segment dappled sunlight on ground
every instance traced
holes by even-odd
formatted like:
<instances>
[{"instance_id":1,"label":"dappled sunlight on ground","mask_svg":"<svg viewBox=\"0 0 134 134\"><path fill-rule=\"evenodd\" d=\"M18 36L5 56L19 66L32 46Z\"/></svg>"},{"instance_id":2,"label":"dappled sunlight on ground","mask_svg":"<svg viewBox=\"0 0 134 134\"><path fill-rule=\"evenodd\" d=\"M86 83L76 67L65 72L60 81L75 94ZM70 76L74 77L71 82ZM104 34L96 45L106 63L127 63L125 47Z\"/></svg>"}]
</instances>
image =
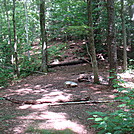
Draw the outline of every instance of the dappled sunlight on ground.
<instances>
[{"instance_id":1,"label":"dappled sunlight on ground","mask_svg":"<svg viewBox=\"0 0 134 134\"><path fill-rule=\"evenodd\" d=\"M66 77L55 77L57 78L53 78L56 80L66 80Z\"/></svg>"},{"instance_id":2,"label":"dappled sunlight on ground","mask_svg":"<svg viewBox=\"0 0 134 134\"><path fill-rule=\"evenodd\" d=\"M38 111L47 109L48 108L48 104L43 104L29 105L25 105L27 104L20 106L16 109L34 109Z\"/></svg>"},{"instance_id":3,"label":"dappled sunlight on ground","mask_svg":"<svg viewBox=\"0 0 134 134\"><path fill-rule=\"evenodd\" d=\"M55 102L59 100L61 100L66 101L70 99L71 95L72 94L68 94L61 91L59 91L56 89L54 90L53 90L49 93L48 94L44 94L42 98L37 100L37 101L41 101L41 100L45 99L49 101Z\"/></svg>"},{"instance_id":4,"label":"dappled sunlight on ground","mask_svg":"<svg viewBox=\"0 0 134 134\"><path fill-rule=\"evenodd\" d=\"M22 125L21 123L21 126L25 126L23 131L27 129L32 124L36 126L36 130L37 128L40 129L49 129L62 130L69 129L76 133L81 134L88 134L88 133L85 127L81 124L76 121L72 121L68 119L68 117L67 113L64 113L60 112L62 113L51 112L46 110L46 111L39 112L35 112L28 114L30 115L18 117L19 120L23 120L25 121L23 122L28 125ZM20 129L19 125L14 128L14 132L15 130L16 132L20 130ZM30 120L31 123L26 123L26 120Z\"/></svg>"},{"instance_id":5,"label":"dappled sunlight on ground","mask_svg":"<svg viewBox=\"0 0 134 134\"><path fill-rule=\"evenodd\" d=\"M124 82L119 84L122 86L128 88L134 88L134 72L133 71L129 72L131 71L127 71L124 73L120 73L118 74L120 78L124 80Z\"/></svg>"},{"instance_id":6,"label":"dappled sunlight on ground","mask_svg":"<svg viewBox=\"0 0 134 134\"><path fill-rule=\"evenodd\" d=\"M120 77L126 79L124 78L129 78L133 79L134 77L134 72L130 73L132 72L127 71L124 73L120 73L118 74Z\"/></svg>"},{"instance_id":7,"label":"dappled sunlight on ground","mask_svg":"<svg viewBox=\"0 0 134 134\"><path fill-rule=\"evenodd\" d=\"M113 99L117 96L114 95L109 95L108 97Z\"/></svg>"},{"instance_id":8,"label":"dappled sunlight on ground","mask_svg":"<svg viewBox=\"0 0 134 134\"><path fill-rule=\"evenodd\" d=\"M99 85L95 84L88 84L88 87L93 90L96 91L106 91L110 88L109 87L108 85L101 85L97 84Z\"/></svg>"},{"instance_id":9,"label":"dappled sunlight on ground","mask_svg":"<svg viewBox=\"0 0 134 134\"><path fill-rule=\"evenodd\" d=\"M19 100L26 101L32 100L38 102L33 104L15 104L6 100L2 100L0 104L0 109L2 112L2 116L3 118L2 123L3 123L0 127L3 131L2 130L3 134L9 132L9 134L30 134L24 132L30 127L34 127L38 129L49 129L61 130L68 129L72 130L76 134L95 134L95 131L92 132L91 129L92 121L86 119L90 116L85 112L88 111L90 112L99 111L101 112L110 110L111 111L116 109L117 102L111 103L95 103L85 104L53 105L57 103L62 103L66 101L70 101L71 102L75 100L80 101L83 99L87 98L92 101L97 100L103 101L104 100L113 100L115 96L114 93L118 91L114 91L109 90L109 86L105 84L106 85L100 84L94 84L91 82L78 82L77 79L79 75L84 73L87 74L91 74L90 69L88 64L86 65L82 65L63 67L57 67L56 73L54 72L49 73L46 75L37 75L37 74L29 76L21 81L9 87L3 91L0 95L3 96L8 96L19 101ZM66 87L64 84L67 80L76 82L79 85L76 87ZM133 74L130 78L128 75L120 75L127 80L133 79ZM133 85L133 80L131 84L128 84L128 86ZM43 104L37 104L39 102L43 102ZM101 74L102 77L104 73ZM5 117L8 115L10 117Z\"/></svg>"},{"instance_id":10,"label":"dappled sunlight on ground","mask_svg":"<svg viewBox=\"0 0 134 134\"><path fill-rule=\"evenodd\" d=\"M24 95L32 92L34 90L30 88L24 88L16 90L17 93L21 95Z\"/></svg>"},{"instance_id":11,"label":"dappled sunlight on ground","mask_svg":"<svg viewBox=\"0 0 134 134\"><path fill-rule=\"evenodd\" d=\"M105 104L103 104L99 107L103 108L107 108L108 106Z\"/></svg>"},{"instance_id":12,"label":"dappled sunlight on ground","mask_svg":"<svg viewBox=\"0 0 134 134\"><path fill-rule=\"evenodd\" d=\"M47 126L46 124L45 129L50 129L55 128L53 129L60 130L69 129L73 131L74 132L81 134L87 134L87 131L83 125L79 124L76 122L75 122L68 120L64 119L60 120L62 119L59 119L55 120L51 120L47 121ZM42 123L39 124L39 125L42 130L44 128L44 124Z\"/></svg>"}]
</instances>

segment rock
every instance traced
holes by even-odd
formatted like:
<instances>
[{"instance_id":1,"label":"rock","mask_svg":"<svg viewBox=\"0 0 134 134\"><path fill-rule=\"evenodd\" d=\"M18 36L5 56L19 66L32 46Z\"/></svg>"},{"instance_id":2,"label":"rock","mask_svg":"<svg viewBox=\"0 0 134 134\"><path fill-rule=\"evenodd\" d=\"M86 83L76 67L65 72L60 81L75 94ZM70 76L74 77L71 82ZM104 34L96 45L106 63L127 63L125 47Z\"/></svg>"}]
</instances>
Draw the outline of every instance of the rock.
<instances>
[{"instance_id":1,"label":"rock","mask_svg":"<svg viewBox=\"0 0 134 134\"><path fill-rule=\"evenodd\" d=\"M80 74L78 78L77 77L78 82L85 82L90 81L90 77L89 74Z\"/></svg>"},{"instance_id":2,"label":"rock","mask_svg":"<svg viewBox=\"0 0 134 134\"><path fill-rule=\"evenodd\" d=\"M77 83L70 81L66 81L65 84L66 87L77 87L79 85Z\"/></svg>"},{"instance_id":3,"label":"rock","mask_svg":"<svg viewBox=\"0 0 134 134\"><path fill-rule=\"evenodd\" d=\"M54 59L54 62L50 63L53 64L59 64L60 63L58 59Z\"/></svg>"},{"instance_id":4,"label":"rock","mask_svg":"<svg viewBox=\"0 0 134 134\"><path fill-rule=\"evenodd\" d=\"M78 82L88 82L93 83L94 81L94 77L92 73L90 74L80 74L78 78L77 77ZM107 78L103 77L105 76L100 76L99 74L99 80L101 84L108 84L108 82Z\"/></svg>"}]
</instances>

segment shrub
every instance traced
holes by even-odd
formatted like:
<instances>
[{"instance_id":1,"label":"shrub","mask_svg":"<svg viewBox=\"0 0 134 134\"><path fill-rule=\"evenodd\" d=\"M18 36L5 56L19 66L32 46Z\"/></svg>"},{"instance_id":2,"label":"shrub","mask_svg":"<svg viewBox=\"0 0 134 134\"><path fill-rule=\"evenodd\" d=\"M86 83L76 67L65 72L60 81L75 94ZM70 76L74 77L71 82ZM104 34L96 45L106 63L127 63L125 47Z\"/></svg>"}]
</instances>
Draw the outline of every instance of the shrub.
<instances>
[{"instance_id":1,"label":"shrub","mask_svg":"<svg viewBox=\"0 0 134 134\"><path fill-rule=\"evenodd\" d=\"M95 123L96 124L91 126L94 127L99 130L98 134L129 134L127 133L132 134L134 131L134 98L134 89L124 88L118 88L118 94L115 94L119 96L114 99L119 100L122 102L120 103L122 104L118 105L119 110L115 110L114 112L106 111L108 112L86 112L93 117L89 118L87 119L89 120L94 120Z\"/></svg>"},{"instance_id":2,"label":"shrub","mask_svg":"<svg viewBox=\"0 0 134 134\"><path fill-rule=\"evenodd\" d=\"M6 87L11 79L13 79L13 72L12 74L13 70L14 69L0 67L0 87Z\"/></svg>"}]
</instances>

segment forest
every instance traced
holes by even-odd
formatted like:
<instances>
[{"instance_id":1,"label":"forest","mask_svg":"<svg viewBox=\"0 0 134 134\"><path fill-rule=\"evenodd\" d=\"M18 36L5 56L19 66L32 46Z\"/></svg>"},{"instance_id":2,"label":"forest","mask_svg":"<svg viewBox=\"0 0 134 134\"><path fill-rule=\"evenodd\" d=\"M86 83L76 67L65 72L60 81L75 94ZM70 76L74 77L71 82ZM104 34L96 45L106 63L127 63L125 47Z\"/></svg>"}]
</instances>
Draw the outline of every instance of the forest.
<instances>
[{"instance_id":1,"label":"forest","mask_svg":"<svg viewBox=\"0 0 134 134\"><path fill-rule=\"evenodd\" d=\"M0 134L132 134L134 131L134 76L134 5L133 0L0 0L0 74Z\"/></svg>"}]
</instances>

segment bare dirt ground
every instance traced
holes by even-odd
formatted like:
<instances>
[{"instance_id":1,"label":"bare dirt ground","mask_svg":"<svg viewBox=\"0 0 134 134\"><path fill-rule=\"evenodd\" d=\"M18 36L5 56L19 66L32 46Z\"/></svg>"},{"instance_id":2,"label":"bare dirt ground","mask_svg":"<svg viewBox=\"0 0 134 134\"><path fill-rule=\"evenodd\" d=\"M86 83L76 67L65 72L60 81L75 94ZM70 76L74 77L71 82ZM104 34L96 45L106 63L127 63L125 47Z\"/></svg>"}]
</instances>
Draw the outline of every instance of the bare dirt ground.
<instances>
[{"instance_id":1,"label":"bare dirt ground","mask_svg":"<svg viewBox=\"0 0 134 134\"><path fill-rule=\"evenodd\" d=\"M58 133L67 134L96 134L96 131L90 126L94 123L90 120L86 120L89 116L86 111L94 112L92 111L103 111L112 110L116 109L116 102L112 103L83 104L67 105L60 105L54 106L46 104L47 103L41 104L30 105L26 104L15 104L9 101L5 100L0 100L0 117L1 115L0 124L0 134L47 134L52 133L44 131L44 133L41 131L33 131L33 129L50 130L57 130L52 134L60 134ZM48 100L54 103L59 100L67 101L73 99L89 97L92 100L106 100L110 99L110 100L114 98L113 91L107 90L110 88L105 85L101 85L93 84L89 82L78 82L77 79L81 73L91 74L91 68L89 64L79 64L81 65L66 66L53 68L56 71L50 72L46 75L35 74L26 78L15 84L8 87L0 92L0 96L9 96L15 99L22 100L34 100L39 101L44 100ZM64 84L67 80L77 82L78 86L73 88L71 87L67 88ZM107 78L106 68L105 71L102 69L100 69L101 75L105 75ZM68 130L65 132L60 130Z\"/></svg>"}]
</instances>

